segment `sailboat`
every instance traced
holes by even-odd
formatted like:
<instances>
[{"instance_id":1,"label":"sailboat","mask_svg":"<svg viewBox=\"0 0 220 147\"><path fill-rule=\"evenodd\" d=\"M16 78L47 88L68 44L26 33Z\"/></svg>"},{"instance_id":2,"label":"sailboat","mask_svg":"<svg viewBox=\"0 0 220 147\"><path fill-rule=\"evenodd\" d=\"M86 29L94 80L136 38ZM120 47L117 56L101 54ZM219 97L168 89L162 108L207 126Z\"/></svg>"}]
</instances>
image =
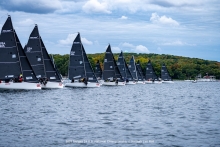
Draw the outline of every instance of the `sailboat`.
<instances>
[{"instance_id":1,"label":"sailboat","mask_svg":"<svg viewBox=\"0 0 220 147\"><path fill-rule=\"evenodd\" d=\"M135 82L130 72L130 70L129 70L123 55L123 54L122 50L118 58L117 65L119 69L120 73L121 74L123 79L126 81L126 85L131 85L136 84L136 80Z\"/></svg>"},{"instance_id":2,"label":"sailboat","mask_svg":"<svg viewBox=\"0 0 220 147\"><path fill-rule=\"evenodd\" d=\"M14 30L11 19L10 14L7 19L2 28L0 38L0 67L1 71L0 72L0 89L41 89L41 86L38 81L29 63L22 47L15 30Z\"/></svg>"},{"instance_id":3,"label":"sailboat","mask_svg":"<svg viewBox=\"0 0 220 147\"><path fill-rule=\"evenodd\" d=\"M138 60L136 64L137 70L139 70L140 73L143 78L144 76L145 77L143 71L141 67L140 61ZM144 79L145 79L145 78L144 78Z\"/></svg>"},{"instance_id":4,"label":"sailboat","mask_svg":"<svg viewBox=\"0 0 220 147\"><path fill-rule=\"evenodd\" d=\"M138 80L136 69L134 56L132 56L132 58L130 60L129 65L129 69L131 73L131 74L135 81L139 81Z\"/></svg>"},{"instance_id":5,"label":"sailboat","mask_svg":"<svg viewBox=\"0 0 220 147\"><path fill-rule=\"evenodd\" d=\"M145 84L145 79L143 73L143 72L140 65L140 61L138 60L139 61L135 64L136 66L137 73L138 81L139 84Z\"/></svg>"},{"instance_id":6,"label":"sailboat","mask_svg":"<svg viewBox=\"0 0 220 147\"><path fill-rule=\"evenodd\" d=\"M32 67L34 72L39 80L41 84L41 87L45 89L48 88L63 88L63 86L60 75L56 67L55 67L51 57L50 57L48 53L41 37L39 33L37 23L30 35L28 42L25 47L24 50L29 61Z\"/></svg>"},{"instance_id":7,"label":"sailboat","mask_svg":"<svg viewBox=\"0 0 220 147\"><path fill-rule=\"evenodd\" d=\"M138 70L137 72L135 61L134 56L132 56L129 63L129 69L133 78L136 82L136 83L141 84L145 84L145 83L141 77L141 81L139 81L138 72L137 74Z\"/></svg>"},{"instance_id":8,"label":"sailboat","mask_svg":"<svg viewBox=\"0 0 220 147\"><path fill-rule=\"evenodd\" d=\"M123 79L118 67L114 58L113 53L112 53L110 44L109 44L106 51L104 59L104 64L103 77L103 81L104 79L103 85L113 86L116 85L125 85L124 79Z\"/></svg>"},{"instance_id":9,"label":"sailboat","mask_svg":"<svg viewBox=\"0 0 220 147\"><path fill-rule=\"evenodd\" d=\"M70 56L68 73L68 77L71 81L71 83L66 83L65 86L68 87L100 87L100 86L90 63L87 56L82 43L81 40L80 33L78 33L74 41L70 52Z\"/></svg>"},{"instance_id":10,"label":"sailboat","mask_svg":"<svg viewBox=\"0 0 220 147\"><path fill-rule=\"evenodd\" d=\"M95 67L95 74L100 84L102 85L103 80L102 79L102 70L99 60L98 60Z\"/></svg>"},{"instance_id":11,"label":"sailboat","mask_svg":"<svg viewBox=\"0 0 220 147\"><path fill-rule=\"evenodd\" d=\"M171 78L167 69L164 63L163 62L161 69L161 75L162 83L175 83L171 80L173 79Z\"/></svg>"},{"instance_id":12,"label":"sailboat","mask_svg":"<svg viewBox=\"0 0 220 147\"><path fill-rule=\"evenodd\" d=\"M146 83L149 84L154 84L152 83L157 84L155 83L160 84L163 82L161 82L156 74L154 69L150 60L149 60L146 66L146 77L145 75L146 79Z\"/></svg>"}]
</instances>

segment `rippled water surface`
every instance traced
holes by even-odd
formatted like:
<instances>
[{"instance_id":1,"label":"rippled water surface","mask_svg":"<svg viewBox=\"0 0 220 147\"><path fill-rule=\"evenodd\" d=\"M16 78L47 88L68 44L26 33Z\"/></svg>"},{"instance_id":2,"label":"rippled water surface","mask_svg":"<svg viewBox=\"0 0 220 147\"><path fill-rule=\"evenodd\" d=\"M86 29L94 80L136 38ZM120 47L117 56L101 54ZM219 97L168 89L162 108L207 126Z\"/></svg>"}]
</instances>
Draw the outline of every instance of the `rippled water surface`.
<instances>
[{"instance_id":1,"label":"rippled water surface","mask_svg":"<svg viewBox=\"0 0 220 147\"><path fill-rule=\"evenodd\" d=\"M132 85L113 87L103 86L99 88L68 88L52 90L30 91L0 91L0 146L96 146L128 146L132 147L137 146L220 146L220 82L206 83L176 82L173 84L160 84Z\"/></svg>"}]
</instances>

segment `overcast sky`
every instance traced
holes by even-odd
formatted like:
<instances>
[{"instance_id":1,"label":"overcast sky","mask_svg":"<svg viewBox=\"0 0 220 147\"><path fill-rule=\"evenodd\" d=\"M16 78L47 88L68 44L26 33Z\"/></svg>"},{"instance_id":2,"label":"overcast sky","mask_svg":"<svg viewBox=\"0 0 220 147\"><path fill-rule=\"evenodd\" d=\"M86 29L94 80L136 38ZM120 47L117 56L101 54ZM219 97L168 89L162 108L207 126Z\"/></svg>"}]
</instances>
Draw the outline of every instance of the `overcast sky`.
<instances>
[{"instance_id":1,"label":"overcast sky","mask_svg":"<svg viewBox=\"0 0 220 147\"><path fill-rule=\"evenodd\" d=\"M87 53L101 53L105 51L109 42L112 46L112 50L115 54L121 51L127 52L146 53L167 54L199 58L211 60L220 61L220 0L0 0L0 26L2 27L8 15L11 15L14 27L23 46L27 43L29 35L33 29L35 24L38 24L40 34L49 53L55 54L69 54L72 44L77 32L80 32L85 49Z\"/></svg>"}]
</instances>

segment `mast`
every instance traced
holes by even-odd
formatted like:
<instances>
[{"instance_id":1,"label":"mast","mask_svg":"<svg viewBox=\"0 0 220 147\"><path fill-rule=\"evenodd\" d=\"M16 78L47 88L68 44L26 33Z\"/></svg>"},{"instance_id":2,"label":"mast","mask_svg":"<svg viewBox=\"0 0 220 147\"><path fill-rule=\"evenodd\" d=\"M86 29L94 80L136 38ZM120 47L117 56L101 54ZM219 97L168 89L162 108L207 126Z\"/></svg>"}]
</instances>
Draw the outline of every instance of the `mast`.
<instances>
[{"instance_id":1,"label":"mast","mask_svg":"<svg viewBox=\"0 0 220 147\"><path fill-rule=\"evenodd\" d=\"M84 74L86 78L88 78L86 72L85 64L84 53L84 49L81 41L81 37L79 31L78 34L81 44L82 55L84 68Z\"/></svg>"}]
</instances>

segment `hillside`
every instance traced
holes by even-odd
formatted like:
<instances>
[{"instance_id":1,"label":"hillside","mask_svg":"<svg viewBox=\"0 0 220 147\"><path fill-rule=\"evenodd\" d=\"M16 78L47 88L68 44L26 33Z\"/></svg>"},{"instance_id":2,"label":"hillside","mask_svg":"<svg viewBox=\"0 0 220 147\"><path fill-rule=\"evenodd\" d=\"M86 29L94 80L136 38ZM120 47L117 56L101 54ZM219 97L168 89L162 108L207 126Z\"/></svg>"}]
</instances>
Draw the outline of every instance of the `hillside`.
<instances>
[{"instance_id":1,"label":"hillside","mask_svg":"<svg viewBox=\"0 0 220 147\"><path fill-rule=\"evenodd\" d=\"M196 58L181 57L181 56L168 55L162 54L163 55L155 54L144 54L128 53L124 53L124 57L125 57L127 63L129 63L131 56L134 55L136 61L140 60L142 67L142 68L145 73L145 68L148 61L151 60L157 74L160 75L161 65L163 63L165 63L168 69L170 74L173 79L178 79L180 80L194 78L199 74L206 75L206 72L207 74L216 76L217 79L220 79L220 62L214 61L205 60ZM66 76L68 73L68 71L69 55L60 55L56 54L54 55L53 55L56 65L58 69L63 76ZM97 53L95 54L88 54L88 57L92 66L94 67L97 60L101 60L100 61L102 64L104 60L104 53ZM115 54L114 55L116 60L118 59L119 53Z\"/></svg>"}]
</instances>

